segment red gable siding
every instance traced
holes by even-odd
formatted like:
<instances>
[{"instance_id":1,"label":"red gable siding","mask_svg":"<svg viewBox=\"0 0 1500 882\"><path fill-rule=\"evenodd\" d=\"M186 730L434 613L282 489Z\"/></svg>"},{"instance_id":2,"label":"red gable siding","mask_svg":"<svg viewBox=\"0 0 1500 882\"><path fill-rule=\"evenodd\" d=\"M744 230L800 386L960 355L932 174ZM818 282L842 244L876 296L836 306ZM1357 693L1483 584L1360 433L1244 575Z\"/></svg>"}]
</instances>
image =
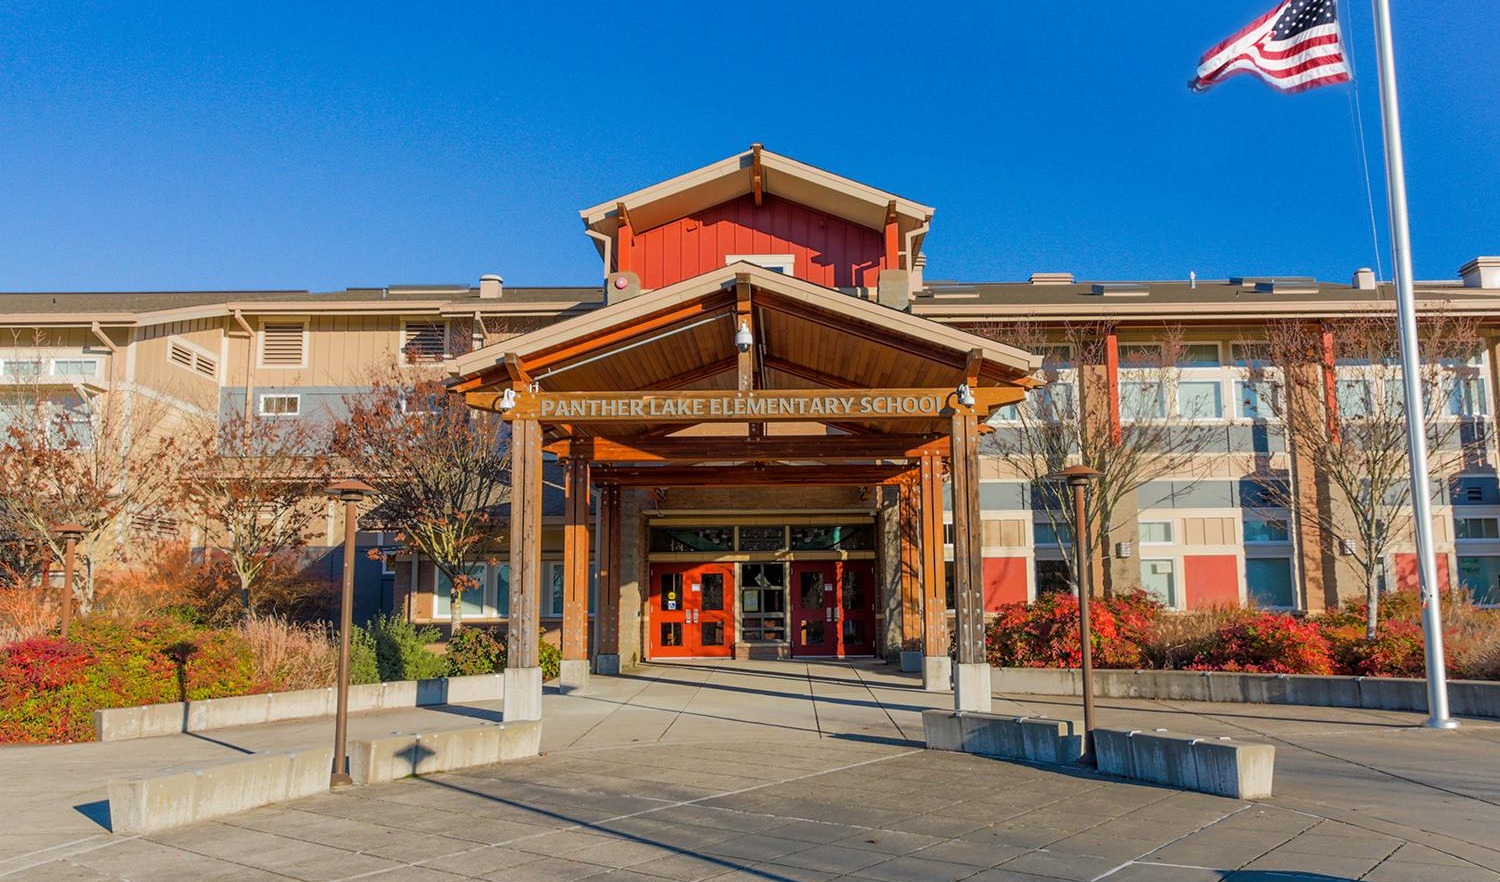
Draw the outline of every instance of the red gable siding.
<instances>
[{"instance_id":1,"label":"red gable siding","mask_svg":"<svg viewBox=\"0 0 1500 882\"><path fill-rule=\"evenodd\" d=\"M727 254L795 254L794 276L827 287L876 287L879 270L886 268L882 233L767 194L758 208L749 195L636 234L627 259L630 267L640 274L643 288L660 288L724 265Z\"/></svg>"}]
</instances>

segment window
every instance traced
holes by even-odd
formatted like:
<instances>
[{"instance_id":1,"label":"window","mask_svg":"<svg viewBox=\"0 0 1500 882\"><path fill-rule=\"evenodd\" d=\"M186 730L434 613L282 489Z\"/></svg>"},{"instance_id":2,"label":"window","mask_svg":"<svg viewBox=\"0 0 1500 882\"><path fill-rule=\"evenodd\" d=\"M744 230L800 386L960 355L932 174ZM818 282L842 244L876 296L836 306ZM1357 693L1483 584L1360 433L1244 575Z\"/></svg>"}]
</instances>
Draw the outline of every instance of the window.
<instances>
[{"instance_id":1,"label":"window","mask_svg":"<svg viewBox=\"0 0 1500 882\"><path fill-rule=\"evenodd\" d=\"M1190 343L1182 346L1178 356L1178 367L1190 368L1219 367L1221 363L1220 346L1216 343Z\"/></svg>"},{"instance_id":2,"label":"window","mask_svg":"<svg viewBox=\"0 0 1500 882\"><path fill-rule=\"evenodd\" d=\"M1142 559L1140 563L1142 589L1169 608L1174 608L1178 606L1175 591L1175 564L1173 560L1156 560Z\"/></svg>"},{"instance_id":3,"label":"window","mask_svg":"<svg viewBox=\"0 0 1500 882\"><path fill-rule=\"evenodd\" d=\"M665 553L681 553L731 551L733 547L733 527L663 527L650 530L650 548L652 552Z\"/></svg>"},{"instance_id":4,"label":"window","mask_svg":"<svg viewBox=\"0 0 1500 882\"><path fill-rule=\"evenodd\" d=\"M1461 377L1456 379L1450 393L1448 409L1449 415L1466 418L1483 417L1487 412L1483 379L1476 377Z\"/></svg>"},{"instance_id":5,"label":"window","mask_svg":"<svg viewBox=\"0 0 1500 882\"><path fill-rule=\"evenodd\" d=\"M41 375L43 364L39 359L7 359L0 363L0 376L9 377L22 377L33 378Z\"/></svg>"},{"instance_id":6,"label":"window","mask_svg":"<svg viewBox=\"0 0 1500 882\"><path fill-rule=\"evenodd\" d=\"M874 534L873 525L854 525L793 526L790 531L791 547L792 551L820 551L824 550L845 551L870 550L874 548Z\"/></svg>"},{"instance_id":7,"label":"window","mask_svg":"<svg viewBox=\"0 0 1500 882\"><path fill-rule=\"evenodd\" d=\"M263 416L300 416L300 394L262 394L259 398L259 414Z\"/></svg>"},{"instance_id":8,"label":"window","mask_svg":"<svg viewBox=\"0 0 1500 882\"><path fill-rule=\"evenodd\" d=\"M181 340L171 339L168 344L168 357L170 362L185 369L209 378L217 378L217 359L200 348Z\"/></svg>"},{"instance_id":9,"label":"window","mask_svg":"<svg viewBox=\"0 0 1500 882\"><path fill-rule=\"evenodd\" d=\"M1068 562L1063 560L1035 560L1034 571L1037 597L1052 593L1071 593L1072 589Z\"/></svg>"},{"instance_id":10,"label":"window","mask_svg":"<svg viewBox=\"0 0 1500 882\"><path fill-rule=\"evenodd\" d=\"M1154 418L1164 418L1166 414L1166 400L1165 389L1161 384L1153 382L1144 382L1122 381L1120 385L1121 417L1125 420L1146 420Z\"/></svg>"},{"instance_id":11,"label":"window","mask_svg":"<svg viewBox=\"0 0 1500 882\"><path fill-rule=\"evenodd\" d=\"M1495 540L1500 539L1500 518L1492 517L1461 517L1455 519L1456 538L1467 540Z\"/></svg>"},{"instance_id":12,"label":"window","mask_svg":"<svg viewBox=\"0 0 1500 882\"><path fill-rule=\"evenodd\" d=\"M747 262L771 271L787 275L794 275L795 261L795 254L731 254L725 256L725 265L727 266L736 262Z\"/></svg>"},{"instance_id":13,"label":"window","mask_svg":"<svg viewBox=\"0 0 1500 882\"><path fill-rule=\"evenodd\" d=\"M442 361L448 354L448 327L446 322L440 321L410 321L403 324L402 351L407 363L417 363Z\"/></svg>"},{"instance_id":14,"label":"window","mask_svg":"<svg viewBox=\"0 0 1500 882\"><path fill-rule=\"evenodd\" d=\"M1073 365L1072 347L1068 345L1045 345L1037 348L1036 352L1043 357L1042 366L1045 371L1052 371L1072 369Z\"/></svg>"},{"instance_id":15,"label":"window","mask_svg":"<svg viewBox=\"0 0 1500 882\"><path fill-rule=\"evenodd\" d=\"M96 359L66 359L60 358L52 360L52 375L60 377L93 377L98 375L99 363Z\"/></svg>"},{"instance_id":16,"label":"window","mask_svg":"<svg viewBox=\"0 0 1500 882\"><path fill-rule=\"evenodd\" d=\"M267 322L262 325L261 339L260 366L268 368L300 368L307 366L307 325L302 322Z\"/></svg>"},{"instance_id":17,"label":"window","mask_svg":"<svg viewBox=\"0 0 1500 882\"><path fill-rule=\"evenodd\" d=\"M1246 516L1243 524L1244 540L1245 544L1268 543L1284 543L1290 541L1290 533L1287 521L1283 518Z\"/></svg>"},{"instance_id":18,"label":"window","mask_svg":"<svg viewBox=\"0 0 1500 882\"><path fill-rule=\"evenodd\" d=\"M1121 344L1118 348L1118 355L1119 363L1122 368L1150 368L1163 366L1163 347L1159 344Z\"/></svg>"},{"instance_id":19,"label":"window","mask_svg":"<svg viewBox=\"0 0 1500 882\"><path fill-rule=\"evenodd\" d=\"M1255 606L1272 608L1291 608L1295 606L1291 564L1290 558L1251 558L1246 560L1246 584L1248 597Z\"/></svg>"},{"instance_id":20,"label":"window","mask_svg":"<svg viewBox=\"0 0 1500 882\"><path fill-rule=\"evenodd\" d=\"M1239 381L1235 383L1238 415L1242 419L1261 421L1274 418L1279 402L1279 385L1266 381Z\"/></svg>"},{"instance_id":21,"label":"window","mask_svg":"<svg viewBox=\"0 0 1500 882\"><path fill-rule=\"evenodd\" d=\"M1181 381L1178 386L1178 417L1185 420L1221 419L1223 415L1222 386L1218 381Z\"/></svg>"},{"instance_id":22,"label":"window","mask_svg":"<svg viewBox=\"0 0 1500 882\"><path fill-rule=\"evenodd\" d=\"M786 528L781 526L750 526L738 528L738 549L743 552L755 552L780 551L785 550L787 545Z\"/></svg>"},{"instance_id":23,"label":"window","mask_svg":"<svg viewBox=\"0 0 1500 882\"><path fill-rule=\"evenodd\" d=\"M1237 367L1257 369L1263 369L1271 365L1271 356L1269 344L1261 343L1236 343L1231 346L1232 363Z\"/></svg>"},{"instance_id":24,"label":"window","mask_svg":"<svg viewBox=\"0 0 1500 882\"><path fill-rule=\"evenodd\" d=\"M1049 522L1035 522L1034 527L1034 538L1033 543L1035 547L1052 546L1072 547L1073 539L1071 528L1066 524L1059 524L1055 526Z\"/></svg>"},{"instance_id":25,"label":"window","mask_svg":"<svg viewBox=\"0 0 1500 882\"><path fill-rule=\"evenodd\" d=\"M564 613L565 575L565 568L562 562L552 562L547 565L548 578L547 583L544 587L544 601L542 605L542 615L549 617L562 617Z\"/></svg>"},{"instance_id":26,"label":"window","mask_svg":"<svg viewBox=\"0 0 1500 882\"><path fill-rule=\"evenodd\" d=\"M1366 379L1338 379L1337 384L1337 404L1341 415L1346 418L1361 418L1369 416L1371 412L1372 396L1371 382Z\"/></svg>"},{"instance_id":27,"label":"window","mask_svg":"<svg viewBox=\"0 0 1500 882\"><path fill-rule=\"evenodd\" d=\"M475 564L468 567L466 571L474 581L462 592L460 613L463 618L476 618L491 617L495 615L491 592L491 586L484 564ZM434 612L434 618L450 618L452 614L452 596L453 582L447 574L438 569L436 576L436 586Z\"/></svg>"},{"instance_id":28,"label":"window","mask_svg":"<svg viewBox=\"0 0 1500 882\"><path fill-rule=\"evenodd\" d=\"M1171 521L1144 522L1139 523L1139 541L1142 545L1153 544L1171 544L1173 540L1173 525Z\"/></svg>"},{"instance_id":29,"label":"window","mask_svg":"<svg viewBox=\"0 0 1500 882\"><path fill-rule=\"evenodd\" d=\"M1458 582L1471 593L1475 603L1485 605L1500 604L1500 557L1492 556L1459 556L1458 561Z\"/></svg>"}]
</instances>

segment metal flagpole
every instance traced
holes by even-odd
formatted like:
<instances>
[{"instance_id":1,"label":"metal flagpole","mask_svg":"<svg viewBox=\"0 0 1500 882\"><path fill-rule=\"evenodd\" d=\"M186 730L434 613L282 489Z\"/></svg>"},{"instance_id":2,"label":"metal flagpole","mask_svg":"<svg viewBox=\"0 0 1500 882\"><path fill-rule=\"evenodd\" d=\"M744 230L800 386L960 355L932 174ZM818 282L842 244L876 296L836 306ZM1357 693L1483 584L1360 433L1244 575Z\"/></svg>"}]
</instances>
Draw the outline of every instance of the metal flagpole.
<instances>
[{"instance_id":1,"label":"metal flagpole","mask_svg":"<svg viewBox=\"0 0 1500 882\"><path fill-rule=\"evenodd\" d=\"M1394 248L1397 309L1411 473L1411 488L1423 615L1429 715L1424 725L1431 728L1457 728L1458 722L1449 716L1440 601L1433 539L1423 394L1421 384L1408 211L1389 0L1374 0L1392 243Z\"/></svg>"}]
</instances>

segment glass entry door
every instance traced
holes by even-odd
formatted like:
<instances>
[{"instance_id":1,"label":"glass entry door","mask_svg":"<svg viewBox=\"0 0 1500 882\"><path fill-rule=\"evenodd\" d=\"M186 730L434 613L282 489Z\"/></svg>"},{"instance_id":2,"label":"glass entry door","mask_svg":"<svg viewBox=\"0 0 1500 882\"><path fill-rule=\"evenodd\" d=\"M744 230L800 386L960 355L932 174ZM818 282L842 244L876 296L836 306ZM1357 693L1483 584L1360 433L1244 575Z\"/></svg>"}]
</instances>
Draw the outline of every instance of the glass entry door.
<instances>
[{"instance_id":1,"label":"glass entry door","mask_svg":"<svg viewBox=\"0 0 1500 882\"><path fill-rule=\"evenodd\" d=\"M729 657L733 642L733 568L725 564L656 565L652 566L650 636L652 657Z\"/></svg>"},{"instance_id":2,"label":"glass entry door","mask_svg":"<svg viewBox=\"0 0 1500 882\"><path fill-rule=\"evenodd\" d=\"M837 562L793 563L790 589L793 602L792 632L793 656L826 656L871 655L874 651L876 605L878 601L872 562Z\"/></svg>"}]
</instances>

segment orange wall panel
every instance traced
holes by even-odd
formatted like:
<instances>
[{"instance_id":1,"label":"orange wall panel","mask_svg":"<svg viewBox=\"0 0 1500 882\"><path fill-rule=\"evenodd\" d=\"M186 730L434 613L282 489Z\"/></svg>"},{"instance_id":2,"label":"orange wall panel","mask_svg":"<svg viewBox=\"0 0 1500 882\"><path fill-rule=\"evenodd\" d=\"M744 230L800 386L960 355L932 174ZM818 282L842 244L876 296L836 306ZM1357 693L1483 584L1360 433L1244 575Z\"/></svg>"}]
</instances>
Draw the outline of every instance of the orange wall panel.
<instances>
[{"instance_id":1,"label":"orange wall panel","mask_svg":"<svg viewBox=\"0 0 1500 882\"><path fill-rule=\"evenodd\" d=\"M983 561L984 607L986 611L995 612L1001 605L1009 603L1024 603L1028 601L1028 560L1023 557L986 557Z\"/></svg>"},{"instance_id":2,"label":"orange wall panel","mask_svg":"<svg viewBox=\"0 0 1500 882\"><path fill-rule=\"evenodd\" d=\"M1400 590L1420 592L1420 581L1418 573L1417 560L1415 553L1398 553L1394 555L1396 567L1396 587ZM1439 552L1436 556L1436 566L1439 584L1442 590L1450 590L1449 554Z\"/></svg>"},{"instance_id":3,"label":"orange wall panel","mask_svg":"<svg viewBox=\"0 0 1500 882\"><path fill-rule=\"evenodd\" d=\"M1241 602L1237 557L1230 555L1191 555L1184 557L1184 586L1187 610L1215 607L1239 606Z\"/></svg>"},{"instance_id":4,"label":"orange wall panel","mask_svg":"<svg viewBox=\"0 0 1500 882\"><path fill-rule=\"evenodd\" d=\"M825 287L876 287L880 270L888 267L882 232L766 194L760 207L748 195L648 230L635 232L630 243L622 242L622 266L628 265L640 274L643 288L660 288L722 266L728 254L794 254L794 276Z\"/></svg>"}]
</instances>

